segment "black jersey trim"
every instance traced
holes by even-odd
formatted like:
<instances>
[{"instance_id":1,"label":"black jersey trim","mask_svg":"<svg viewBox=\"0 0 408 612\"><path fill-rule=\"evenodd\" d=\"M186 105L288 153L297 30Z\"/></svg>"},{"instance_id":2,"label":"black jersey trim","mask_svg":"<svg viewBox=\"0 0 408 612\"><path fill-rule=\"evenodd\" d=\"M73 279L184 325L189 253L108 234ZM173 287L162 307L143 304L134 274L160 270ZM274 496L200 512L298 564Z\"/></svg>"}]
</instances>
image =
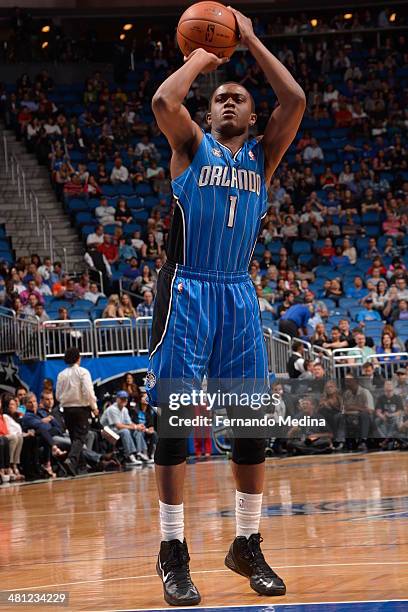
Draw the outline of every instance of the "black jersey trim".
<instances>
[{"instance_id":1,"label":"black jersey trim","mask_svg":"<svg viewBox=\"0 0 408 612\"><path fill-rule=\"evenodd\" d=\"M177 263L172 277L160 270L159 275L155 306L153 315L151 339L149 358L152 358L155 353L162 343L166 335L170 318L172 308L173 292L173 288L178 269Z\"/></svg>"}]
</instances>

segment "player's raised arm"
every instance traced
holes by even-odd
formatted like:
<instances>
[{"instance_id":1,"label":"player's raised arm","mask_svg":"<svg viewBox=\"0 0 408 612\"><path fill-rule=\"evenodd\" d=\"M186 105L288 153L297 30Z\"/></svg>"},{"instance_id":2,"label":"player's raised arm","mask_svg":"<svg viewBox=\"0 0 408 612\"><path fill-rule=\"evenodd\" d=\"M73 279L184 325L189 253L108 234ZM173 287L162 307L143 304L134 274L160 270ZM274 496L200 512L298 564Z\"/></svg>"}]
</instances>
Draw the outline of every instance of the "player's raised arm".
<instances>
[{"instance_id":1,"label":"player's raised arm","mask_svg":"<svg viewBox=\"0 0 408 612\"><path fill-rule=\"evenodd\" d=\"M258 64L264 72L278 99L279 105L272 114L266 127L262 141L265 154L265 178L269 182L276 168L295 136L302 119L306 105L306 99L303 90L284 66L263 44L254 33L251 20L235 9L231 9L236 17L241 37L241 42L246 45Z\"/></svg>"},{"instance_id":2,"label":"player's raised arm","mask_svg":"<svg viewBox=\"0 0 408 612\"><path fill-rule=\"evenodd\" d=\"M199 74L213 71L228 60L224 58L219 58L201 48L192 52L183 66L166 79L158 89L152 99L152 108L158 124L168 140L173 151L188 151L194 153L201 141L202 133L199 127L192 119L183 102L193 82Z\"/></svg>"}]
</instances>

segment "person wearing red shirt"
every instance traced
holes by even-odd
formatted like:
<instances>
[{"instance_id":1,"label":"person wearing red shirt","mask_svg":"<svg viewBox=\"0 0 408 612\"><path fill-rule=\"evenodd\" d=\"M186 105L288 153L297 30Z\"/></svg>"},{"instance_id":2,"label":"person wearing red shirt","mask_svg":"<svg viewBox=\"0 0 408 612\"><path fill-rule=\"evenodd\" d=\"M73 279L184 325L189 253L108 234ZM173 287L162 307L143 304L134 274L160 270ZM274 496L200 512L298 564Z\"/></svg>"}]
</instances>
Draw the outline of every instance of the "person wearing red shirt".
<instances>
[{"instance_id":1,"label":"person wearing red shirt","mask_svg":"<svg viewBox=\"0 0 408 612\"><path fill-rule=\"evenodd\" d=\"M329 263L331 258L335 255L335 248L333 247L333 243L331 237L327 237L324 242L324 245L319 251L320 256L323 258L323 263Z\"/></svg>"},{"instance_id":2,"label":"person wearing red shirt","mask_svg":"<svg viewBox=\"0 0 408 612\"><path fill-rule=\"evenodd\" d=\"M346 102L341 102L339 105L339 110L334 114L335 124L336 128L349 127L351 124L353 119L352 114L349 110L347 106Z\"/></svg>"},{"instance_id":3,"label":"person wearing red shirt","mask_svg":"<svg viewBox=\"0 0 408 612\"><path fill-rule=\"evenodd\" d=\"M119 257L119 250L117 246L113 243L112 238L109 234L104 234L104 239L103 243L98 246L97 250L104 255L110 264L116 263Z\"/></svg>"}]
</instances>

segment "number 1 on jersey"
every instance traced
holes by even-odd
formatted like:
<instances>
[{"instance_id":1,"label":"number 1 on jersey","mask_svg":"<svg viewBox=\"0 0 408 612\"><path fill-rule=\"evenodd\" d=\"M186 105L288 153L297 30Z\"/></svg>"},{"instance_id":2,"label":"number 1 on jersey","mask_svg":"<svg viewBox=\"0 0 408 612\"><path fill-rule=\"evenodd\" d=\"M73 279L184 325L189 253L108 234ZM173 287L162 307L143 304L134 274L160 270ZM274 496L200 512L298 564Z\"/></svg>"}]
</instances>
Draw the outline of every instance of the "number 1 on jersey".
<instances>
[{"instance_id":1,"label":"number 1 on jersey","mask_svg":"<svg viewBox=\"0 0 408 612\"><path fill-rule=\"evenodd\" d=\"M235 219L237 200L238 200L238 196L230 196L230 204L228 220L227 227L233 227Z\"/></svg>"}]
</instances>

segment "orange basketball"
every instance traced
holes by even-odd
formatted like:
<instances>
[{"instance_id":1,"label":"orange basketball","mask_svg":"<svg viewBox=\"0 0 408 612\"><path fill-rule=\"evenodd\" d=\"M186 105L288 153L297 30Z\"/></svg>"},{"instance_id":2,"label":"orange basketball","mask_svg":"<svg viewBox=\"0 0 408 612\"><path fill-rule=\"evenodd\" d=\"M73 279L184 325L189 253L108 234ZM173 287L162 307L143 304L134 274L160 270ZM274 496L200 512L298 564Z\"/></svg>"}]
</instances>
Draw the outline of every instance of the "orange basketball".
<instances>
[{"instance_id":1,"label":"orange basketball","mask_svg":"<svg viewBox=\"0 0 408 612\"><path fill-rule=\"evenodd\" d=\"M188 56L194 50L200 47L220 57L230 57L236 48L239 38L239 33L235 17L231 10L218 2L204 1L192 5L183 13L179 21L177 29L177 42L184 56Z\"/></svg>"}]
</instances>

